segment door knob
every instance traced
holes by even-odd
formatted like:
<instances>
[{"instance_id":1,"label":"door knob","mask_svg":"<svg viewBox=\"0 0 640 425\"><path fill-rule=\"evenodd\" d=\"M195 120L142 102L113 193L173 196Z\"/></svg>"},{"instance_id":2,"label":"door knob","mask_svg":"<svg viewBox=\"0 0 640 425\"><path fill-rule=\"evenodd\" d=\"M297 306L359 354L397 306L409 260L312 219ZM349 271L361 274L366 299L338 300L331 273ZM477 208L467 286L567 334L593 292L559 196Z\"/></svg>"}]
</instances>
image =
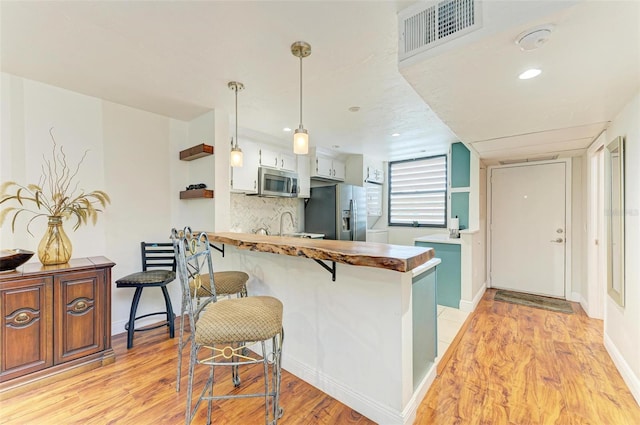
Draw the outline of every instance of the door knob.
<instances>
[{"instance_id":1,"label":"door knob","mask_svg":"<svg viewBox=\"0 0 640 425\"><path fill-rule=\"evenodd\" d=\"M563 238L558 238L554 240L551 240L551 242L556 243L562 243L564 241Z\"/></svg>"}]
</instances>

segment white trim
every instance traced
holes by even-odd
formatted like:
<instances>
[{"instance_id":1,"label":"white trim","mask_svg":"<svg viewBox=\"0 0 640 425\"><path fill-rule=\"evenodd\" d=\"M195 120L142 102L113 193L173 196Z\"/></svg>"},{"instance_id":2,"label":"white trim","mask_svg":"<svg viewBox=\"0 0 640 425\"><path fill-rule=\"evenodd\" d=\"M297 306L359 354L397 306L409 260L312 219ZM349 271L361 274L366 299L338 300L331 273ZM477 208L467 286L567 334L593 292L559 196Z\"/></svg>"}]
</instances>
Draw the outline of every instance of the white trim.
<instances>
[{"instance_id":1,"label":"white trim","mask_svg":"<svg viewBox=\"0 0 640 425\"><path fill-rule=\"evenodd\" d=\"M459 305L459 310L467 312L473 312L479 303L483 296L486 291L487 283L485 282L478 291L471 302L462 300L460 300Z\"/></svg>"},{"instance_id":2,"label":"white trim","mask_svg":"<svg viewBox=\"0 0 640 425\"><path fill-rule=\"evenodd\" d=\"M578 301L583 309L587 314L589 317L589 304L586 298L582 296L581 295L579 301Z\"/></svg>"},{"instance_id":3,"label":"white trim","mask_svg":"<svg viewBox=\"0 0 640 425\"><path fill-rule=\"evenodd\" d=\"M638 404L640 404L640 381L624 358L606 332L604 335L604 345L614 364L620 373L623 379L629 388L630 391Z\"/></svg>"},{"instance_id":4,"label":"white trim","mask_svg":"<svg viewBox=\"0 0 640 425\"><path fill-rule=\"evenodd\" d=\"M601 270L606 264L606 257L603 252L604 236L600 225L604 222L603 211L599 209L598 203L599 193L603 184L603 175L599 174L600 169L594 166L594 162L603 152L606 133L603 131L587 150L587 158L585 162L587 169L587 179L585 183L587 187L587 233L586 238L587 258L587 282L586 297L588 302L585 311L590 318L604 319L604 308L606 288ZM595 244L596 239L599 244Z\"/></svg>"},{"instance_id":5,"label":"white trim","mask_svg":"<svg viewBox=\"0 0 640 425\"><path fill-rule=\"evenodd\" d=\"M581 294L577 292L571 292L571 293L567 295L566 300L569 301L573 302L582 303L583 298Z\"/></svg>"},{"instance_id":6,"label":"white trim","mask_svg":"<svg viewBox=\"0 0 640 425\"><path fill-rule=\"evenodd\" d=\"M414 392L413 395L405 407L402 413L403 424L413 424L415 421L418 407L437 376L437 362L434 362L429 370ZM385 423L384 421L379 423Z\"/></svg>"},{"instance_id":7,"label":"white trim","mask_svg":"<svg viewBox=\"0 0 640 425\"><path fill-rule=\"evenodd\" d=\"M437 369L434 363L414 393L402 412L384 405L356 391L333 378L289 356L283 355L283 368L294 375L340 401L375 422L388 425L405 425L412 424L415 419L418 406L435 379L437 373Z\"/></svg>"},{"instance_id":8,"label":"white trim","mask_svg":"<svg viewBox=\"0 0 640 425\"><path fill-rule=\"evenodd\" d=\"M504 165L492 166L487 167L487 238L486 264L487 276L487 288L493 287L491 280L491 246L492 241L491 237L492 197L492 189L491 178L493 169L508 168L523 166L531 166L555 163L565 163L565 292L565 298L568 298L571 293L573 288L572 281L572 252L571 247L573 239L572 238L572 169L571 164L572 158L557 159L559 160L542 161L531 163L521 163Z\"/></svg>"}]
</instances>

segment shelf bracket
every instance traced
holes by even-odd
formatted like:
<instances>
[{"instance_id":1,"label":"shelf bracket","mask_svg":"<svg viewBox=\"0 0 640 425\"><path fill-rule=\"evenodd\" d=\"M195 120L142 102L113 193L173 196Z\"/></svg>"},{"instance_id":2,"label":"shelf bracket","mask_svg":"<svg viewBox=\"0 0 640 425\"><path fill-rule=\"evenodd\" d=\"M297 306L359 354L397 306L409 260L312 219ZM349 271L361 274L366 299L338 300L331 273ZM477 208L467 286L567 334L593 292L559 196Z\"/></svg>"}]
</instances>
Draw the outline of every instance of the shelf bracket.
<instances>
[{"instance_id":1,"label":"shelf bracket","mask_svg":"<svg viewBox=\"0 0 640 425\"><path fill-rule=\"evenodd\" d=\"M332 267L330 267L325 263L320 260L316 259L313 260L326 270L332 274L332 281L334 281L335 283L336 277L336 263L334 260L332 263Z\"/></svg>"},{"instance_id":2,"label":"shelf bracket","mask_svg":"<svg viewBox=\"0 0 640 425\"><path fill-rule=\"evenodd\" d=\"M225 245L223 244L222 243L221 248L214 245L215 244L209 243L210 247L218 251L222 254L222 257L224 257L225 251L224 249Z\"/></svg>"}]
</instances>

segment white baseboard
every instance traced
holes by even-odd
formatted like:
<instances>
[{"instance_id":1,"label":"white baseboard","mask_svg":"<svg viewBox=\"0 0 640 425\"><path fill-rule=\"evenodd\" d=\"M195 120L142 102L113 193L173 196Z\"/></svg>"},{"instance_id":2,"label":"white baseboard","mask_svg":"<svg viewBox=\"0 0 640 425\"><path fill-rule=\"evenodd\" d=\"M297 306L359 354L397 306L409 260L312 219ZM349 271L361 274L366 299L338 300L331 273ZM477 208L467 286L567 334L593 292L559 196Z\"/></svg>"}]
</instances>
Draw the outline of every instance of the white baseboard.
<instances>
[{"instance_id":1,"label":"white baseboard","mask_svg":"<svg viewBox=\"0 0 640 425\"><path fill-rule=\"evenodd\" d=\"M415 391L409 402L402 413L403 420L403 424L413 424L415 421L418 407L437 376L437 362L433 364Z\"/></svg>"},{"instance_id":2,"label":"white baseboard","mask_svg":"<svg viewBox=\"0 0 640 425\"><path fill-rule=\"evenodd\" d=\"M485 292L487 287L487 283L485 282L478 291L475 295L472 301L460 300L459 305L459 310L467 312L473 312L482 298Z\"/></svg>"},{"instance_id":3,"label":"white baseboard","mask_svg":"<svg viewBox=\"0 0 640 425\"><path fill-rule=\"evenodd\" d=\"M408 404L402 412L385 405L348 387L343 383L291 357L283 355L283 368L294 375L324 392L377 423L388 425L407 425L413 423L419 404L436 377L437 367L432 366L416 391Z\"/></svg>"},{"instance_id":4,"label":"white baseboard","mask_svg":"<svg viewBox=\"0 0 640 425\"><path fill-rule=\"evenodd\" d=\"M590 314L589 310L589 306L587 300L582 296L580 296L579 301L579 302L581 306L585 312L589 317L594 317Z\"/></svg>"},{"instance_id":5,"label":"white baseboard","mask_svg":"<svg viewBox=\"0 0 640 425\"><path fill-rule=\"evenodd\" d=\"M633 396L638 404L640 404L640 380L633 372L631 368L608 335L605 332L604 337L604 345L618 370L623 378Z\"/></svg>"},{"instance_id":6,"label":"white baseboard","mask_svg":"<svg viewBox=\"0 0 640 425\"><path fill-rule=\"evenodd\" d=\"M580 302L581 304L582 298L581 294L576 292L572 292L565 298L569 301L574 302Z\"/></svg>"}]
</instances>

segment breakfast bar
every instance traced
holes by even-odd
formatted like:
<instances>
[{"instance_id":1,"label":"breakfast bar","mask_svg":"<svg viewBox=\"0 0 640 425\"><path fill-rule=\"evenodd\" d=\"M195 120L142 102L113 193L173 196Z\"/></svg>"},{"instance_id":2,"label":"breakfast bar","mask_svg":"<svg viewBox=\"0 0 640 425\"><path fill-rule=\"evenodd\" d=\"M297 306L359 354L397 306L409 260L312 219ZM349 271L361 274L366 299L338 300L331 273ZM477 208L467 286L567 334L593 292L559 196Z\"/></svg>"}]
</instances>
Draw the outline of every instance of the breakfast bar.
<instances>
[{"instance_id":1,"label":"breakfast bar","mask_svg":"<svg viewBox=\"0 0 640 425\"><path fill-rule=\"evenodd\" d=\"M250 295L269 295L280 299L285 307L283 321L285 332L283 365L285 369L378 423L391 424L408 424L413 422L418 404L435 377L434 361L436 340L435 267L439 262L430 248L347 241L320 240L226 232L208 234L210 243L225 251L213 257L215 270L243 270L251 275L247 288ZM335 280L326 272L325 268L333 269ZM324 263L326 267L321 267L311 260Z\"/></svg>"}]
</instances>

